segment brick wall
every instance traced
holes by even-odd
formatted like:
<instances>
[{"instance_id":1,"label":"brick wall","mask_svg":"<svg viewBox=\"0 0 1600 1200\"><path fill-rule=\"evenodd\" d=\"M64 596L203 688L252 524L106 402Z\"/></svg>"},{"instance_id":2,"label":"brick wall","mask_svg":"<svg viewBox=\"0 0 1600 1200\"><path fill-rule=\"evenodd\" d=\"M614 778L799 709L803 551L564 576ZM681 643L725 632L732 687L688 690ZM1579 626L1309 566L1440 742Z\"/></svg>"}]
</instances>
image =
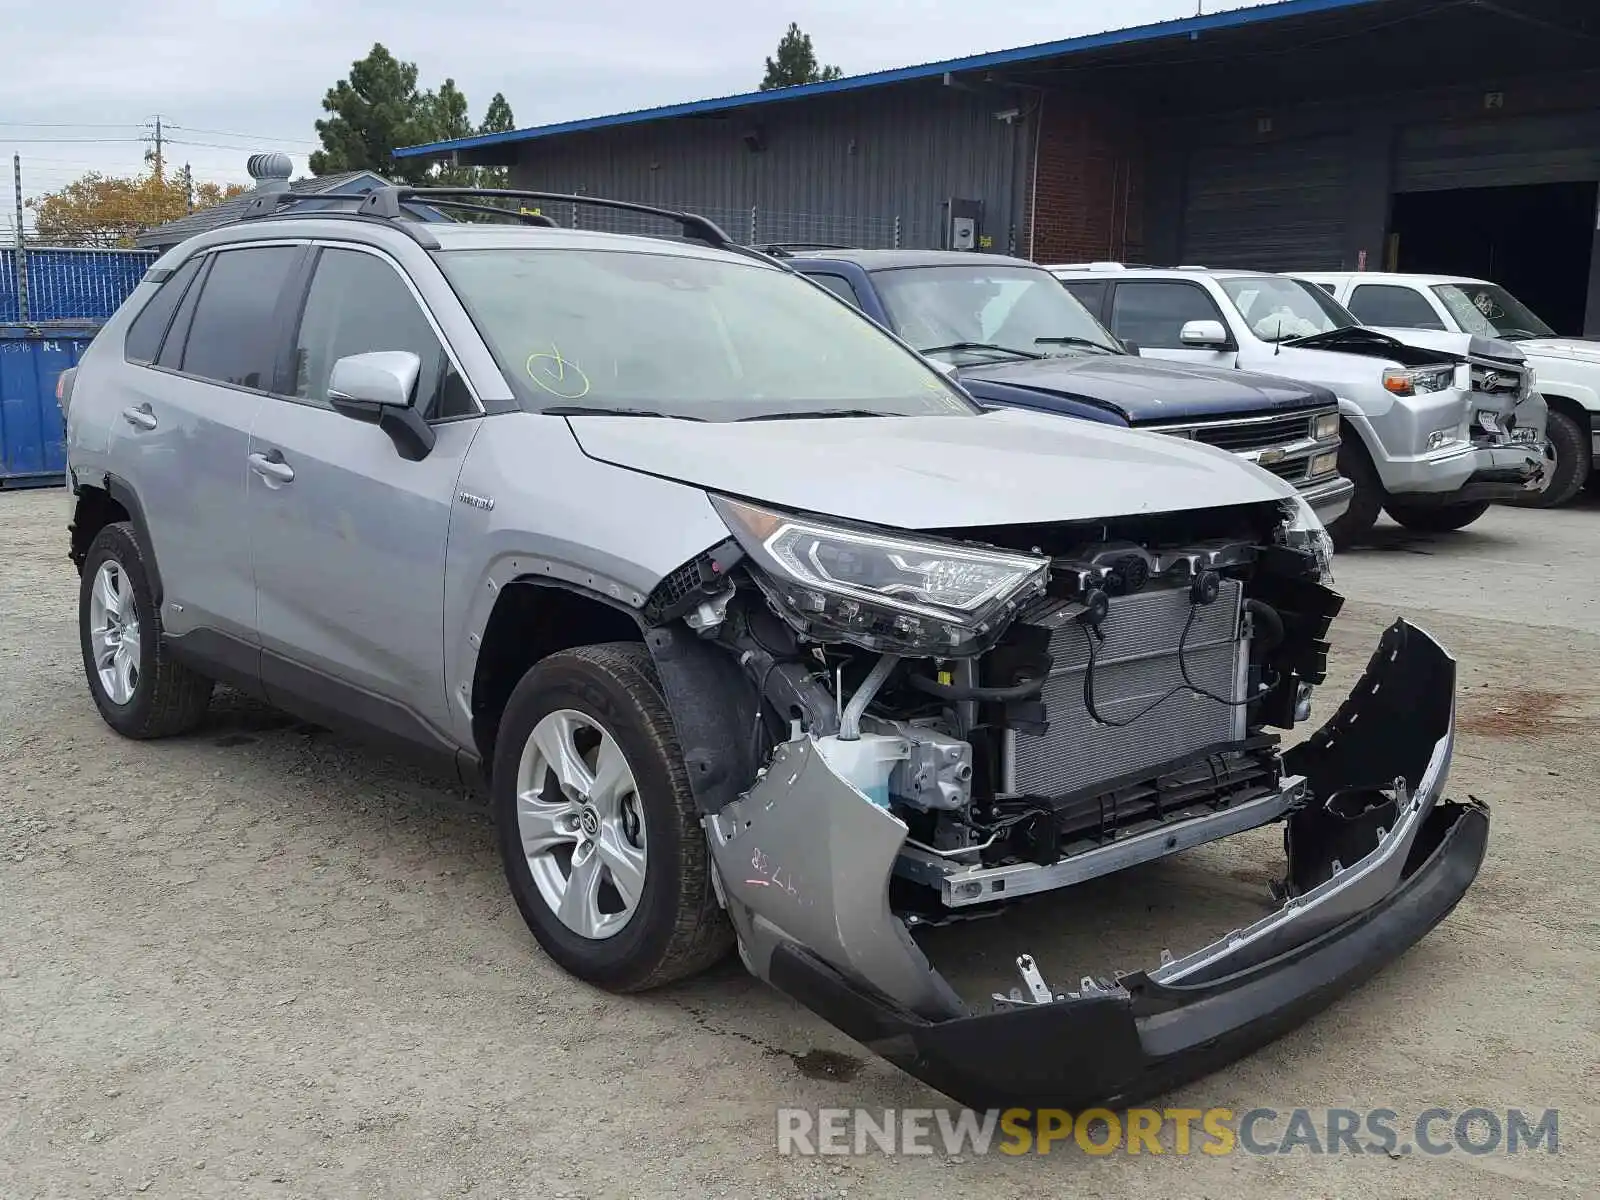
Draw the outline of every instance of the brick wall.
<instances>
[{"instance_id":1,"label":"brick wall","mask_svg":"<svg viewBox=\"0 0 1600 1200\"><path fill-rule=\"evenodd\" d=\"M1042 262L1110 260L1139 262L1143 251L1144 147L1138 119L1109 105L1067 92L1053 91L1044 95L1036 170L1028 216L1032 226L1032 258Z\"/></svg>"}]
</instances>

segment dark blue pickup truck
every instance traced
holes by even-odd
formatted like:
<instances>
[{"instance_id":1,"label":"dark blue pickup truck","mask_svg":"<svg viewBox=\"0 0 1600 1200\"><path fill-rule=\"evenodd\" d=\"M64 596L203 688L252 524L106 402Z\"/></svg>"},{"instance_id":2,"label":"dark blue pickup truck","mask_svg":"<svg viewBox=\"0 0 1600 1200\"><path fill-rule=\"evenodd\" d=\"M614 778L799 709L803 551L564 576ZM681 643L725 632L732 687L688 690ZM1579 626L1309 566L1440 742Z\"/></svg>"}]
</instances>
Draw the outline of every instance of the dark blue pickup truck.
<instances>
[{"instance_id":1,"label":"dark blue pickup truck","mask_svg":"<svg viewBox=\"0 0 1600 1200\"><path fill-rule=\"evenodd\" d=\"M1339 426L1336 396L1326 388L1244 371L1146 360L1102 326L1048 271L1022 259L954 251L866 250L773 245L764 249L878 321L927 357L948 365L968 392L982 404L1020 407L1187 437L1233 451L1297 486L1326 524L1346 509L1353 488L1337 471Z\"/></svg>"}]
</instances>

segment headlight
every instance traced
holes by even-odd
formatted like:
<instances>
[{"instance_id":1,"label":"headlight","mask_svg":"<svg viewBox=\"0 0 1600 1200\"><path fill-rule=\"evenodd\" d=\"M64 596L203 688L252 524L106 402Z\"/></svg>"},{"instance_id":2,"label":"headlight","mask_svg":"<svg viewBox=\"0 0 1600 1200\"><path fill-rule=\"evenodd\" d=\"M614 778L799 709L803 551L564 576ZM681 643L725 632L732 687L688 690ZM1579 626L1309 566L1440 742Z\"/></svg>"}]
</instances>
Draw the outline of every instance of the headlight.
<instances>
[{"instance_id":1,"label":"headlight","mask_svg":"<svg viewBox=\"0 0 1600 1200\"><path fill-rule=\"evenodd\" d=\"M1022 601L1043 592L1050 561L1039 557L983 549L950 542L841 526L777 512L718 496L711 500L745 551L764 569L755 576L781 615L797 629L820 638L834 638L875 650L951 657L978 652Z\"/></svg>"},{"instance_id":2,"label":"headlight","mask_svg":"<svg viewBox=\"0 0 1600 1200\"><path fill-rule=\"evenodd\" d=\"M1315 416L1312 423L1312 438L1319 441L1330 440L1339 436L1340 432L1340 417L1336 411Z\"/></svg>"},{"instance_id":3,"label":"headlight","mask_svg":"<svg viewBox=\"0 0 1600 1200\"><path fill-rule=\"evenodd\" d=\"M1383 373L1382 380L1384 388L1395 395L1404 396L1442 391L1453 386L1456 372L1453 366L1405 369L1399 368L1387 368Z\"/></svg>"},{"instance_id":4,"label":"headlight","mask_svg":"<svg viewBox=\"0 0 1600 1200\"><path fill-rule=\"evenodd\" d=\"M1313 559L1318 580L1328 585L1334 583L1332 565L1334 549L1331 537L1311 506L1301 495L1297 494L1282 501L1284 516L1283 523L1279 526L1274 540L1280 545L1305 553Z\"/></svg>"},{"instance_id":5,"label":"headlight","mask_svg":"<svg viewBox=\"0 0 1600 1200\"><path fill-rule=\"evenodd\" d=\"M1522 387L1519 393L1519 400L1531 397L1537 390L1537 375L1536 370L1532 364L1528 364L1525 368Z\"/></svg>"}]
</instances>

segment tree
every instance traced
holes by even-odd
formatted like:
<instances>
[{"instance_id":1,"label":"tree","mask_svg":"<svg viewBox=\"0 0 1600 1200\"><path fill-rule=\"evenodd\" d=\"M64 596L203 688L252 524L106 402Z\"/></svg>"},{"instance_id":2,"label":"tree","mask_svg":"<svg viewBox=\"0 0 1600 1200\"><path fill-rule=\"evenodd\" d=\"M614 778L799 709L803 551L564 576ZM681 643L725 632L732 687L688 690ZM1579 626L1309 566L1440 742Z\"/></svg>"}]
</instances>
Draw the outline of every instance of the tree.
<instances>
[{"instance_id":1,"label":"tree","mask_svg":"<svg viewBox=\"0 0 1600 1200\"><path fill-rule=\"evenodd\" d=\"M140 232L186 215L192 209L184 180L167 173L160 178L154 172L135 178L111 177L92 172L56 191L29 200L26 205L34 211L37 236L41 242L77 246L112 248L131 246ZM241 185L203 182L194 187L193 209L199 210L246 192Z\"/></svg>"},{"instance_id":2,"label":"tree","mask_svg":"<svg viewBox=\"0 0 1600 1200\"><path fill-rule=\"evenodd\" d=\"M819 66L810 36L802 32L796 23L792 22L778 44L775 56L766 58L766 74L758 89L764 91L836 79L842 77L843 71L835 65Z\"/></svg>"},{"instance_id":3,"label":"tree","mask_svg":"<svg viewBox=\"0 0 1600 1200\"><path fill-rule=\"evenodd\" d=\"M375 43L367 57L352 64L348 79L341 79L326 92L321 105L330 116L314 124L324 149L311 154L310 167L314 176L353 170L370 170L415 186L426 181L430 165L417 160L393 158L393 151L398 147L427 141L429 122L438 116L438 96L425 99L417 93L418 70L415 64L398 61L381 43Z\"/></svg>"},{"instance_id":4,"label":"tree","mask_svg":"<svg viewBox=\"0 0 1600 1200\"><path fill-rule=\"evenodd\" d=\"M450 77L435 90L418 91L419 72L416 64L397 60L382 43L375 43L367 57L352 64L349 75L327 91L321 105L330 116L315 123L323 149L310 155L312 175L367 169L399 182L420 186L503 186L505 169L461 166L394 157L394 150L403 146L461 139L480 133L507 131L515 127L510 105L500 92L491 100L481 125L472 125L469 101Z\"/></svg>"}]
</instances>

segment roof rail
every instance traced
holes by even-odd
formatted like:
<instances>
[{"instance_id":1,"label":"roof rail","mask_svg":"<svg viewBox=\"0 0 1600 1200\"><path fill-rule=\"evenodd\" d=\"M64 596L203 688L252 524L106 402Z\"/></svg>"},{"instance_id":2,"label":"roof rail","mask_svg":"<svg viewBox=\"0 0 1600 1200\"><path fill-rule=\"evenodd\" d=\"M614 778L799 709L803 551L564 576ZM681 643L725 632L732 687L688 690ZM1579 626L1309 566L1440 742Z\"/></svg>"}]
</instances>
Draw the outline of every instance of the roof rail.
<instances>
[{"instance_id":1,"label":"roof rail","mask_svg":"<svg viewBox=\"0 0 1600 1200\"><path fill-rule=\"evenodd\" d=\"M366 196L358 194L297 193L286 191L276 191L251 195L243 211L236 219L240 221L254 220L277 214L282 209L300 203L345 203L359 206Z\"/></svg>"},{"instance_id":2,"label":"roof rail","mask_svg":"<svg viewBox=\"0 0 1600 1200\"><path fill-rule=\"evenodd\" d=\"M805 241L777 242L765 244L759 248L762 253L775 257L789 257L796 251L813 250L852 250L858 248L836 243Z\"/></svg>"},{"instance_id":3,"label":"roof rail","mask_svg":"<svg viewBox=\"0 0 1600 1200\"><path fill-rule=\"evenodd\" d=\"M542 202L581 204L657 216L678 224L686 238L699 241L720 249L735 249L735 242L712 221L700 215L631 202L591 196L512 189L476 188L421 188L401 186L375 188L364 196L360 212L394 219L402 216L404 203L413 199L435 208L452 208L491 213L544 225L554 225L555 221L542 214L521 212L486 204L474 204L475 199L537 200Z\"/></svg>"}]
</instances>

